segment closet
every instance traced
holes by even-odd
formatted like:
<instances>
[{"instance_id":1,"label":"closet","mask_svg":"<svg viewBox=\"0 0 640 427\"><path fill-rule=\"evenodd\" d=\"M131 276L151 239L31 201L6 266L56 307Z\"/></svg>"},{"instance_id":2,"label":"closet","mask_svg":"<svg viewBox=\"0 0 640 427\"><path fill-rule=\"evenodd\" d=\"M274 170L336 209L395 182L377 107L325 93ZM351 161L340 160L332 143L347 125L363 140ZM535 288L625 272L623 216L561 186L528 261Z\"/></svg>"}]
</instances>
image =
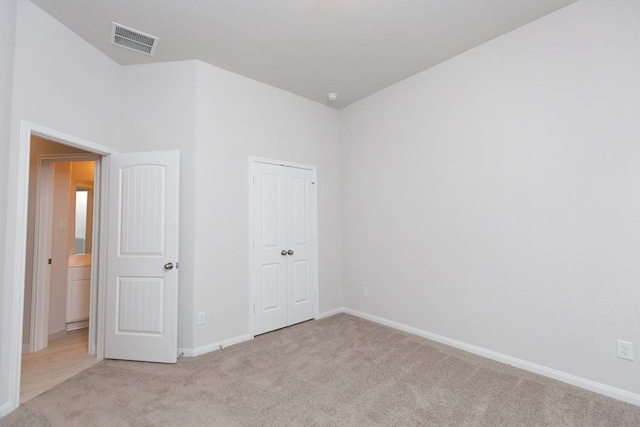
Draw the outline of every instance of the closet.
<instances>
[{"instance_id":1,"label":"closet","mask_svg":"<svg viewBox=\"0 0 640 427\"><path fill-rule=\"evenodd\" d=\"M317 314L317 270L315 169L311 167L301 167L255 160L251 162L252 168L252 269L251 273L252 289L252 309L254 324L254 336L314 318Z\"/></svg>"}]
</instances>

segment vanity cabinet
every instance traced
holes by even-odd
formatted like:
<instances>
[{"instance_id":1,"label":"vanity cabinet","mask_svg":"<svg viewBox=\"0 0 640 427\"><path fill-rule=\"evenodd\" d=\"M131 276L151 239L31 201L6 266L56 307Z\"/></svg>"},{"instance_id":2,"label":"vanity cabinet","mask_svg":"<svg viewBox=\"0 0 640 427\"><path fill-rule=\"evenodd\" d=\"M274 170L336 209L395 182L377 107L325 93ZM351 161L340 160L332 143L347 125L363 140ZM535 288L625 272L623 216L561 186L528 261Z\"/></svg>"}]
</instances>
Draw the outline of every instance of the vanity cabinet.
<instances>
[{"instance_id":1,"label":"vanity cabinet","mask_svg":"<svg viewBox=\"0 0 640 427\"><path fill-rule=\"evenodd\" d=\"M76 266L68 268L67 283L67 300L66 323L89 320L90 294L90 287L91 265L84 266Z\"/></svg>"}]
</instances>

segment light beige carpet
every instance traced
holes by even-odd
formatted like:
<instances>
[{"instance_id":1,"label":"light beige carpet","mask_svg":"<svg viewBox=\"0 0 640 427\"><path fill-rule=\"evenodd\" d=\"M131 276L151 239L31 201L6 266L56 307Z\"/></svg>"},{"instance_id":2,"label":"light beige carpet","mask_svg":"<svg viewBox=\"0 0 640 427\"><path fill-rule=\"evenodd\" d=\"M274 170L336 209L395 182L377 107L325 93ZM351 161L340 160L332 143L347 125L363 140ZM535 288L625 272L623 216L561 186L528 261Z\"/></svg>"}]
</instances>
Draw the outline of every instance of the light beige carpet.
<instances>
[{"instance_id":1,"label":"light beige carpet","mask_svg":"<svg viewBox=\"0 0 640 427\"><path fill-rule=\"evenodd\" d=\"M0 421L0 426L286 426L419 426L640 426L640 408L448 347L348 315L338 315L323 320L308 322L260 336L251 341L195 358L183 358L173 365L108 360L102 362L30 401Z\"/></svg>"}]
</instances>

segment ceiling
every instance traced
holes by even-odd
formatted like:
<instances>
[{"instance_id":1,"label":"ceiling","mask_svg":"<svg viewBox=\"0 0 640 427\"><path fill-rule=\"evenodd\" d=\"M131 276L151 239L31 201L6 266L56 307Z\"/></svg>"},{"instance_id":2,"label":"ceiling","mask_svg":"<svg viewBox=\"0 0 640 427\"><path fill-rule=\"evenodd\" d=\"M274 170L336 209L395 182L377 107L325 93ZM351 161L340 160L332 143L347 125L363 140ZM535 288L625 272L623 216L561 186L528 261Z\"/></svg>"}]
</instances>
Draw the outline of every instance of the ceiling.
<instances>
[{"instance_id":1,"label":"ceiling","mask_svg":"<svg viewBox=\"0 0 640 427\"><path fill-rule=\"evenodd\" d=\"M565 6L577 0L204 0L31 0L37 5L115 61L123 65L196 59L339 109L377 91ZM111 21L160 37L155 55L151 57L110 44ZM327 100L328 92L338 92L338 99L332 102Z\"/></svg>"}]
</instances>

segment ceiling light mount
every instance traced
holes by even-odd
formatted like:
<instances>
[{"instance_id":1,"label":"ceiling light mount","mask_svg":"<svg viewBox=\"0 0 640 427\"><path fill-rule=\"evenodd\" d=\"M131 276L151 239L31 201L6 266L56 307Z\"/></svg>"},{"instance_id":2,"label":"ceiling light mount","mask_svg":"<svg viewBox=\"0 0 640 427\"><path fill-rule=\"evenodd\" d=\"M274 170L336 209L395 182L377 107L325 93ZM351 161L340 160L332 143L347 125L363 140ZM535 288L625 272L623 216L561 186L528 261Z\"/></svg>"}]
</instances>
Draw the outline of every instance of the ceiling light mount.
<instances>
[{"instance_id":1,"label":"ceiling light mount","mask_svg":"<svg viewBox=\"0 0 640 427\"><path fill-rule=\"evenodd\" d=\"M337 100L338 94L335 92L331 92L327 94L327 99L332 102Z\"/></svg>"}]
</instances>

